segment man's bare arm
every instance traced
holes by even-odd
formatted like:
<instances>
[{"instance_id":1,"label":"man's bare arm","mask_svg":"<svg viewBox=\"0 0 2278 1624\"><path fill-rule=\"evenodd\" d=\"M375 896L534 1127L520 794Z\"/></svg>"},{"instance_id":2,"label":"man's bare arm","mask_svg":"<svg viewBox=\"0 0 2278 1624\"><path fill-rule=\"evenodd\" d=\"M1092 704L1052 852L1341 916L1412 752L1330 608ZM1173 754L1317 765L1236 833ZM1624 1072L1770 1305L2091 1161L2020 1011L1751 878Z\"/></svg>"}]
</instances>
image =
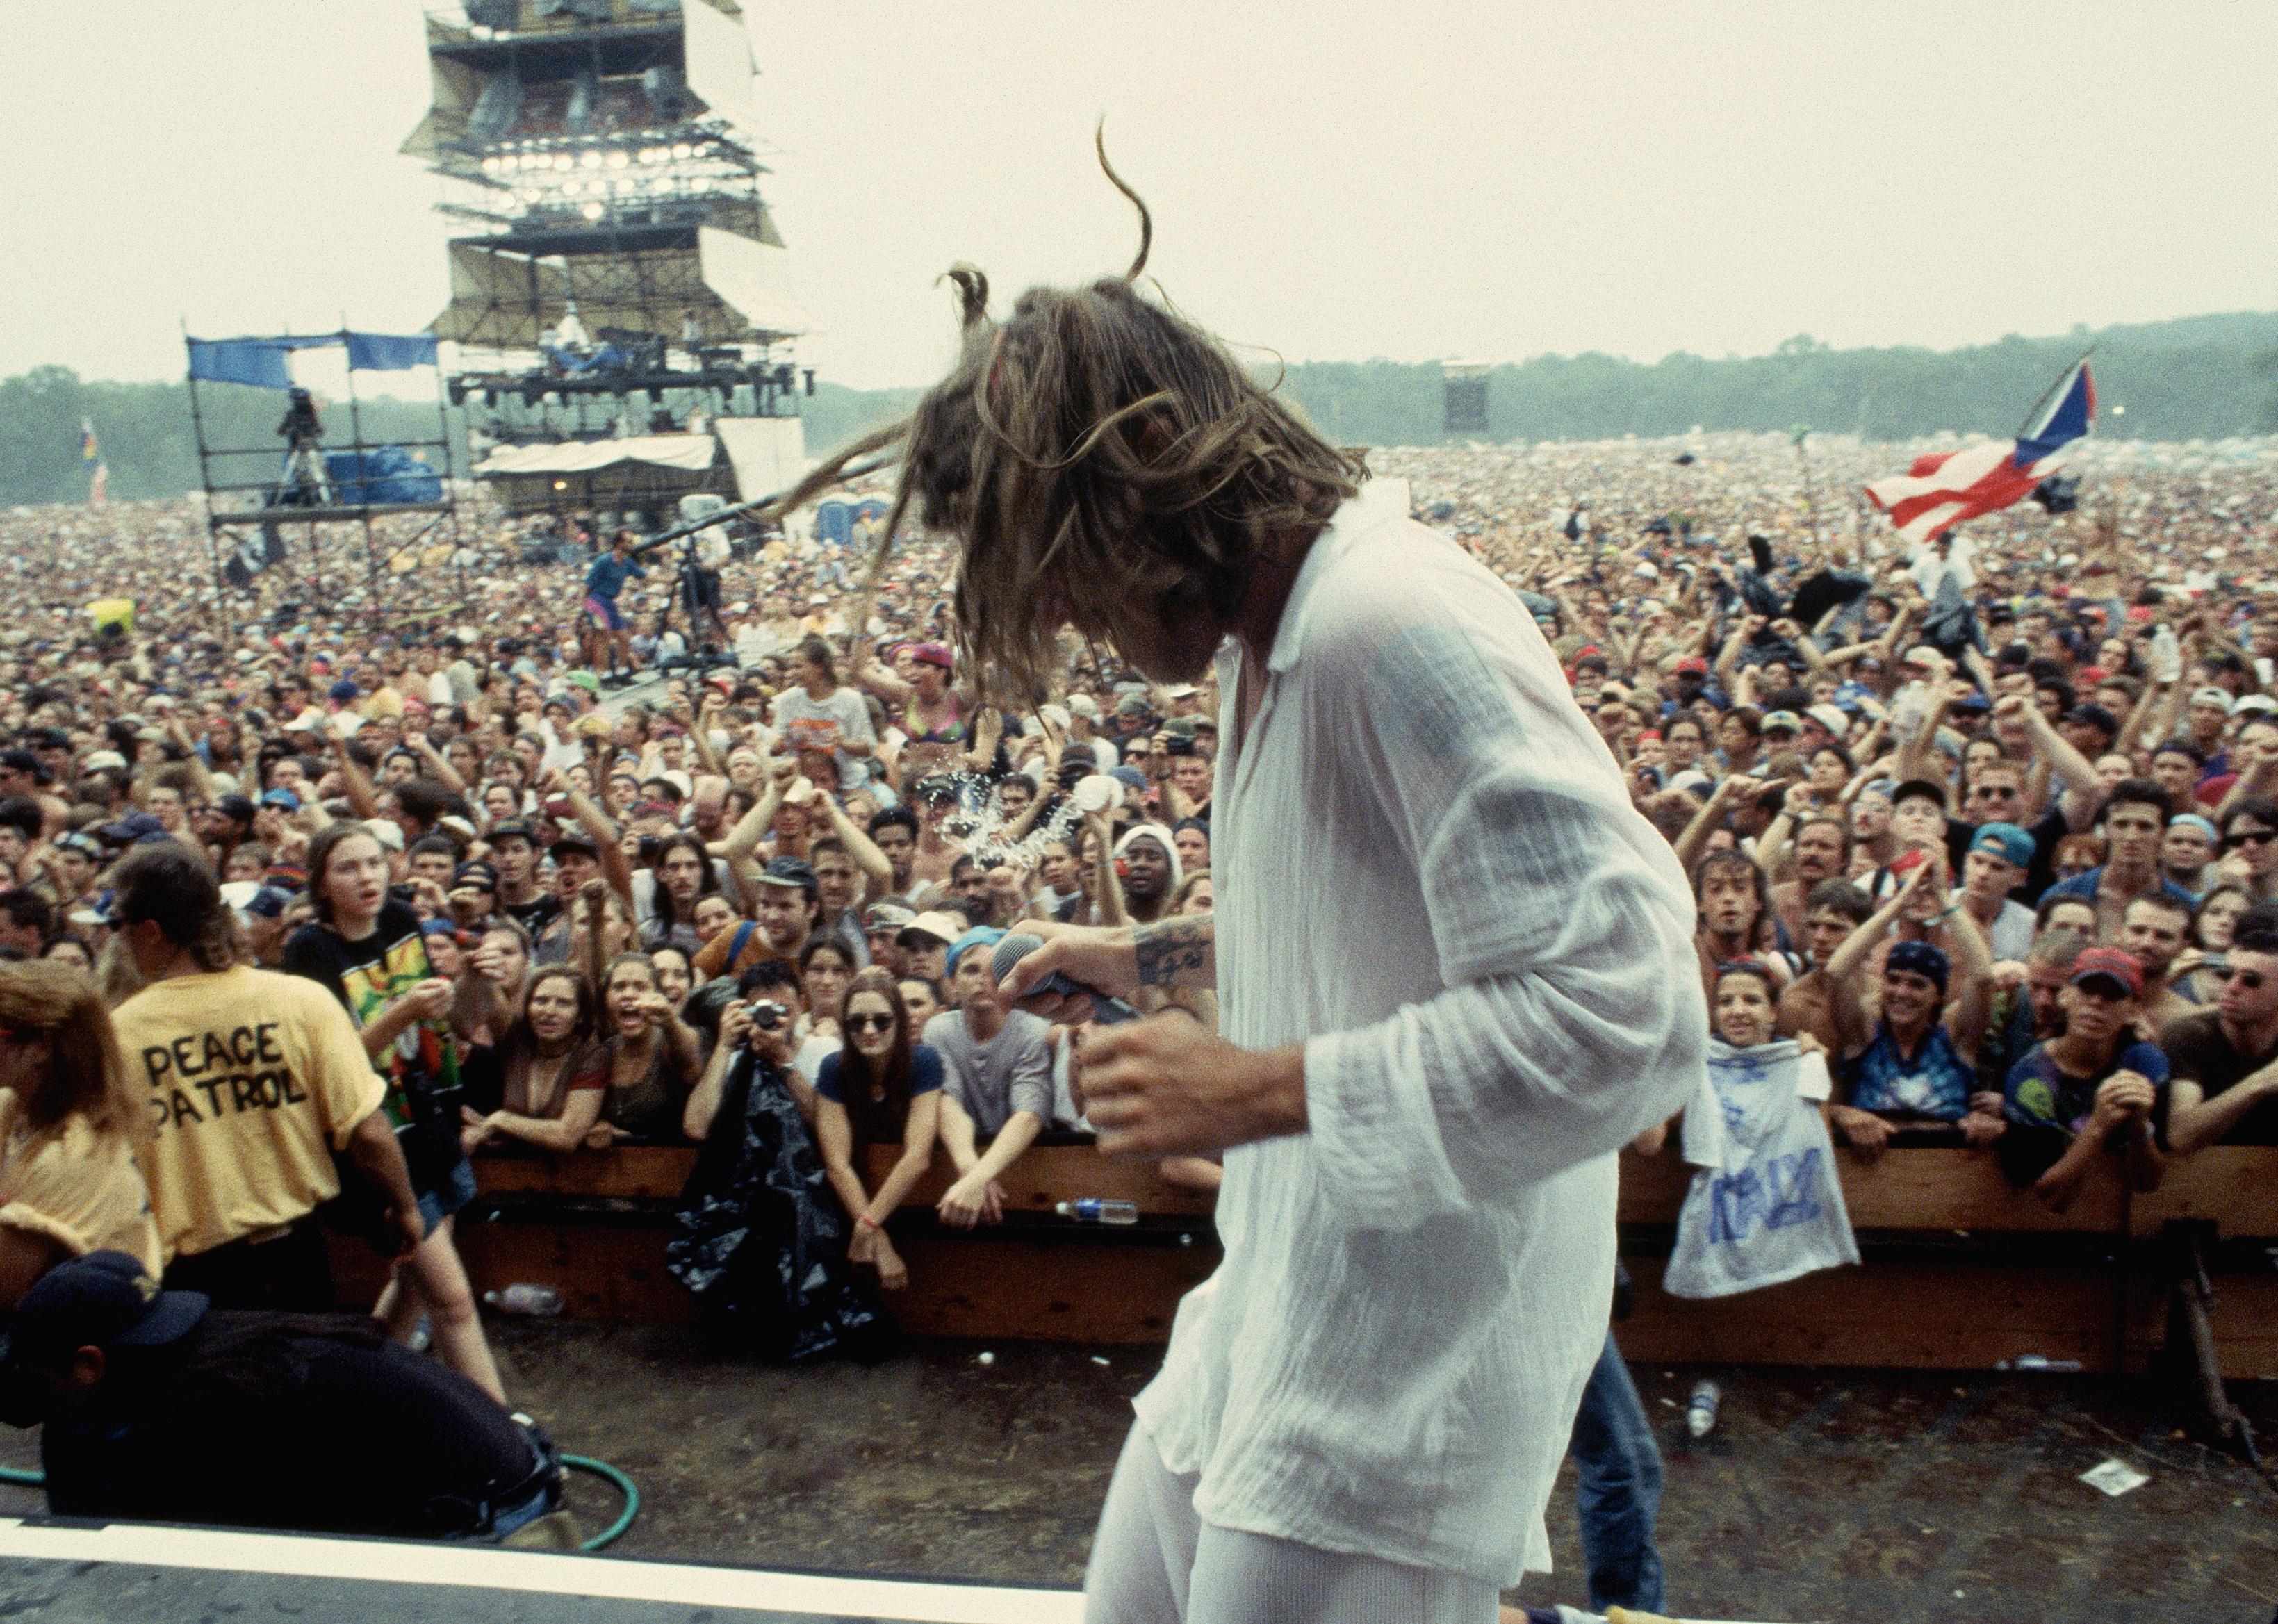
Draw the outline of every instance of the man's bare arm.
<instances>
[{"instance_id":1,"label":"man's bare arm","mask_svg":"<svg viewBox=\"0 0 2278 1624\"><path fill-rule=\"evenodd\" d=\"M1214 919L1204 915L1177 916L1133 927L1132 942L1140 985L1209 988L1215 986Z\"/></svg>"}]
</instances>

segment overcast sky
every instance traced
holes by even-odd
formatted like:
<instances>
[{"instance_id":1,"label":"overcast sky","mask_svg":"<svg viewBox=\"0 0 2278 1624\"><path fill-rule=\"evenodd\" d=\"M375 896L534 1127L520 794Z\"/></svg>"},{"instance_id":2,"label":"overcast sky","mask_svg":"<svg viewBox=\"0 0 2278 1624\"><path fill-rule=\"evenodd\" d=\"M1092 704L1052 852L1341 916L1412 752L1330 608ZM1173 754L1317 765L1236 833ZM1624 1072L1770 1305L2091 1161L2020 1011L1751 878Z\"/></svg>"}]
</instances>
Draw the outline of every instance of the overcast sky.
<instances>
[{"instance_id":1,"label":"overcast sky","mask_svg":"<svg viewBox=\"0 0 2278 1624\"><path fill-rule=\"evenodd\" d=\"M949 358L950 299L931 282L954 259L982 264L1000 293L1121 269L1133 248L1133 217L1091 165L1092 121L1105 113L1112 156L1155 210L1154 271L1181 307L1230 339L1303 359L1522 358L1542 352L1755 354L1802 330L1832 343L1951 346L2025 332L2278 305L2278 127L2268 110L2278 5L2217 3L1907 5L1518 4L858 4L849 0L761 0L749 6L763 133L780 148L771 199L797 262L796 293L817 322L800 359L855 386L929 383ZM353 325L409 331L433 317L447 295L438 183L394 149L424 113L429 86L417 3L394 0L136 0L128 4L9 5L10 88L0 102L0 253L12 306L0 329L0 376L52 361L99 378L180 376L179 317L200 335Z\"/></svg>"}]
</instances>

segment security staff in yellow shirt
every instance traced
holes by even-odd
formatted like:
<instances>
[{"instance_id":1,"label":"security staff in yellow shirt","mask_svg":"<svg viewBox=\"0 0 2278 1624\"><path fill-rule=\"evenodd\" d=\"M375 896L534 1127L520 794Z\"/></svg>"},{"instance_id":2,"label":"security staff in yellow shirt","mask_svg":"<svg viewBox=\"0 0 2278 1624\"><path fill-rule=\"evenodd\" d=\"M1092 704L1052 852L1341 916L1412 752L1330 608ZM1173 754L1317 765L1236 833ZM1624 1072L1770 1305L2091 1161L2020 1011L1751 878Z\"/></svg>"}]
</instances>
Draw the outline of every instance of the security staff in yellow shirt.
<instances>
[{"instance_id":1,"label":"security staff in yellow shirt","mask_svg":"<svg viewBox=\"0 0 2278 1624\"><path fill-rule=\"evenodd\" d=\"M162 1244L169 1258L165 1287L204 1292L218 1307L321 1311L333 1307L325 1233L312 1214L341 1191L333 1155L344 1155L387 1203L389 1234L400 1256L424 1239L424 1225L394 1132L381 1106L384 1091L346 1010L316 983L243 965L234 920L203 858L180 842L140 846L115 871L111 910L118 935L147 984L113 1012L131 1082L145 1098L152 1133L140 1153Z\"/></svg>"}]
</instances>

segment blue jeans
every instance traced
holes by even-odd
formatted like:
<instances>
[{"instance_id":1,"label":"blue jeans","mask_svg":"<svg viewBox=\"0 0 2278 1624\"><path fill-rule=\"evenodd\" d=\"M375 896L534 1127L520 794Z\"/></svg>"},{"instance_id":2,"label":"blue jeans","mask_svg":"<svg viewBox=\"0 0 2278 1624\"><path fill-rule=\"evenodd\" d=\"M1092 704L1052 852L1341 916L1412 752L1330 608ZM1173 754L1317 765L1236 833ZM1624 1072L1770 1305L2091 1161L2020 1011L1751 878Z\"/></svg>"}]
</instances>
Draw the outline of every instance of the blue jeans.
<instances>
[{"instance_id":1,"label":"blue jeans","mask_svg":"<svg viewBox=\"0 0 2278 1624\"><path fill-rule=\"evenodd\" d=\"M1592 1609L1601 1612L1613 1605L1658 1613L1663 1606L1663 1573L1654 1536L1663 1472L1650 1422L1610 1332L1584 1391L1571 1444L1578 1470L1577 1506Z\"/></svg>"}]
</instances>

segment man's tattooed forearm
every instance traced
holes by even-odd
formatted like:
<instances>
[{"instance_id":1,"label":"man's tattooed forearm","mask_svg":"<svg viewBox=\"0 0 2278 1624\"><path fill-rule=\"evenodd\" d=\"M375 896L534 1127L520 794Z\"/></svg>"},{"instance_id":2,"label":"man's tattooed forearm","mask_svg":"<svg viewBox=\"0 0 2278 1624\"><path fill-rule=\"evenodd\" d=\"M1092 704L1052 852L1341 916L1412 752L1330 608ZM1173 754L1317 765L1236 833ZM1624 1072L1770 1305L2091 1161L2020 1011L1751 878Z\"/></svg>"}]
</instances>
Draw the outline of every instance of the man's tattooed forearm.
<instances>
[{"instance_id":1,"label":"man's tattooed forearm","mask_svg":"<svg viewBox=\"0 0 2278 1624\"><path fill-rule=\"evenodd\" d=\"M1214 977L1214 921L1205 919L1184 916L1135 927L1133 938L1140 983L1150 986L1192 985Z\"/></svg>"}]
</instances>

